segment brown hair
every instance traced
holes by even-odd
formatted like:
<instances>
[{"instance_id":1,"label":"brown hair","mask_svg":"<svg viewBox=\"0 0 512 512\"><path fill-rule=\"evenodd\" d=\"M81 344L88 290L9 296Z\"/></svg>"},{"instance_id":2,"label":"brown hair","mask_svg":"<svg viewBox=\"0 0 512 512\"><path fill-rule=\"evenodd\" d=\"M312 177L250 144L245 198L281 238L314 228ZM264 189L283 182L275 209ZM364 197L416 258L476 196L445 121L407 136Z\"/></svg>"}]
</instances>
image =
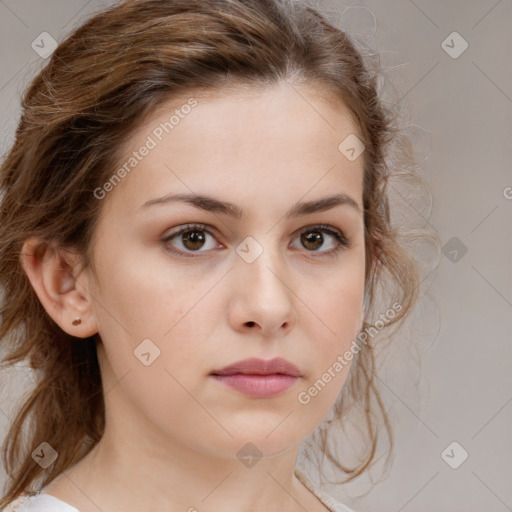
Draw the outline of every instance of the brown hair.
<instances>
[{"instance_id":1,"label":"brown hair","mask_svg":"<svg viewBox=\"0 0 512 512\"><path fill-rule=\"evenodd\" d=\"M22 113L14 142L0 168L0 183L3 193L0 210L0 284L3 288L0 335L5 353L4 366L28 360L38 382L18 411L3 445L3 461L10 483L0 505L5 506L41 479L44 486L88 453L102 436L105 424L103 390L96 352L97 335L80 342L60 329L43 309L18 259L24 240L37 235L47 244L76 250L83 258L84 268L90 267L93 236L102 203L92 192L106 182L116 167L119 149L144 119L170 98L194 92L221 90L232 85L263 86L286 80L293 84L318 86L346 104L355 120L364 144L364 214L366 254L365 324L376 311L376 296L379 285L402 307L386 327L405 319L418 297L419 279L414 261L399 243L399 235L390 223L387 183L392 175L406 172L386 164L386 144L396 140L393 111L385 109L377 94L376 74L372 72L350 38L307 4L288 0L127 0L95 15L61 42L45 66L33 80L22 98ZM327 451L329 459L352 480L370 465L375 456L378 435L375 412L380 413L391 442L391 429L375 383L374 343L368 342L354 359L349 378L334 411L339 421L353 405L363 411L366 454L355 467L348 467ZM31 452L44 441L56 449L59 457L47 471L31 458ZM328 450L322 437L322 452Z\"/></svg>"}]
</instances>

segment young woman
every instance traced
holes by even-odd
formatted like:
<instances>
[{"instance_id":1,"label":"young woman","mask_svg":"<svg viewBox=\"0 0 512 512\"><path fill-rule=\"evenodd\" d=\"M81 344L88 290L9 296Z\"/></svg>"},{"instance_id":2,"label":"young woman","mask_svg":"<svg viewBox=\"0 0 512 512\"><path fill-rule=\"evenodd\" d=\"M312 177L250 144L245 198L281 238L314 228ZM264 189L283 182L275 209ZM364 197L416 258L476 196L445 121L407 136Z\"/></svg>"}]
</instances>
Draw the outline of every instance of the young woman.
<instances>
[{"instance_id":1,"label":"young woman","mask_svg":"<svg viewBox=\"0 0 512 512\"><path fill-rule=\"evenodd\" d=\"M1 504L8 511L229 511L246 512L351 510L323 491L296 462L306 441L316 455L327 458L345 482L362 473L374 461L378 436L376 419L379 412L388 435L389 425L375 385L373 336L405 319L418 297L418 273L390 220L387 182L396 170L389 165L387 149L395 138L392 113L384 109L376 91L376 77L349 37L304 3L282 0L127 0L95 15L61 43L25 93L16 139L1 167L0 280L4 292L1 329L5 366L28 360L38 382L14 418L3 448L9 482ZM338 437L350 411L363 411L360 427L367 434L362 459L352 466L331 448L328 436ZM380 289L388 302L376 301Z\"/></svg>"}]
</instances>

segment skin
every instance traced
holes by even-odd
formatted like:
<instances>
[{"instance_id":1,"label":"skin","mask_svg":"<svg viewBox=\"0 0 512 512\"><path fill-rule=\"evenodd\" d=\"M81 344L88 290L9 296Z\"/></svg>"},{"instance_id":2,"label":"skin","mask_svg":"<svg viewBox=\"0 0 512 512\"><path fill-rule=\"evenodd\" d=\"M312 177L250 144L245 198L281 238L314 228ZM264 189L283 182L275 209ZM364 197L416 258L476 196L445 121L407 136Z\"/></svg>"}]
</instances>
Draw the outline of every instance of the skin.
<instances>
[{"instance_id":1,"label":"skin","mask_svg":"<svg viewBox=\"0 0 512 512\"><path fill-rule=\"evenodd\" d=\"M84 338L99 332L98 352L105 393L107 419L105 436L87 456L42 489L85 512L142 511L203 511L234 510L238 512L327 510L293 474L301 441L322 422L337 399L350 369L347 365L306 406L298 401L298 394L312 386L350 346L362 326L365 260L363 214L347 204L287 220L285 213L298 202L315 200L337 193L350 195L362 211L363 157L350 162L337 148L347 135L358 132L345 106L322 97L318 90L281 83L258 92L219 93L203 99L102 201L104 202L93 250L95 270L77 271L81 258L69 251L48 250L40 259L34 254L35 238L26 241L21 261L44 308L65 332ZM273 398L251 398L212 379L209 372L250 356L270 359L279 355L298 366L303 375L293 388ZM178 202L142 207L145 202L171 193L207 194L244 208L241 220ZM152 130L184 102L173 99L145 122L126 144L126 155L141 147ZM322 223L343 232L351 244L336 254L329 254L338 242L326 232L318 245L303 245L299 231L307 226L315 234ZM204 245L187 243L182 234L164 243L161 238L188 222L208 225ZM147 337L160 349L160 355L147 367L134 356L134 350ZM235 250L250 235L264 250L251 264L244 260ZM236 454L249 441L258 447L263 457L250 468L241 463ZM168 251L169 247L186 252L183 256ZM82 318L81 325L72 326L73 318Z\"/></svg>"}]
</instances>

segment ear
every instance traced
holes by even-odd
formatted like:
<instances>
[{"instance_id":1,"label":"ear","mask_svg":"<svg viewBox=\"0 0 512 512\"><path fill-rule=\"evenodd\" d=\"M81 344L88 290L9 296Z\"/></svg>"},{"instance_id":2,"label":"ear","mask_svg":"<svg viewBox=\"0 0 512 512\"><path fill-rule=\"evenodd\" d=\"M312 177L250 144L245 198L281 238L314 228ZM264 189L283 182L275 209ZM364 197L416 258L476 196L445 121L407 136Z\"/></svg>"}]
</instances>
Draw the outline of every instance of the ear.
<instances>
[{"instance_id":1,"label":"ear","mask_svg":"<svg viewBox=\"0 0 512 512\"><path fill-rule=\"evenodd\" d=\"M76 337L85 338L98 333L96 318L92 306L92 298L89 293L89 285L87 272L83 272L78 283L77 275L80 259L77 254L65 249L57 249L37 237L33 237L25 241L20 256L20 261L35 292L44 308L52 319L67 333ZM81 318L81 323L75 326L72 322L77 318Z\"/></svg>"}]
</instances>

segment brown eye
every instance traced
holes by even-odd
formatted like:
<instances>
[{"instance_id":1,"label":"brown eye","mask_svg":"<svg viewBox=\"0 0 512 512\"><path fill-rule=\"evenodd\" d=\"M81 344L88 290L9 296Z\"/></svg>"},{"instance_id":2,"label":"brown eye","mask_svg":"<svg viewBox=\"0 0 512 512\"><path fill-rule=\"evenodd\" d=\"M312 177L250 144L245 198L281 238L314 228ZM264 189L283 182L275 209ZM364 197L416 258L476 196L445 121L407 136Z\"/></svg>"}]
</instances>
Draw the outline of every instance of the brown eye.
<instances>
[{"instance_id":1,"label":"brown eye","mask_svg":"<svg viewBox=\"0 0 512 512\"><path fill-rule=\"evenodd\" d=\"M162 238L162 242L166 245L168 251L186 255L193 255L194 251L198 255L208 252L208 249L218 248L220 244L218 244L215 238L205 225L191 225L189 224L181 227Z\"/></svg>"},{"instance_id":2,"label":"brown eye","mask_svg":"<svg viewBox=\"0 0 512 512\"><path fill-rule=\"evenodd\" d=\"M300 247L295 247L301 249L306 249L306 252L315 252L322 256L336 255L341 251L349 247L350 247L350 242L340 230L326 225L317 225L304 229L299 233L300 243Z\"/></svg>"},{"instance_id":3,"label":"brown eye","mask_svg":"<svg viewBox=\"0 0 512 512\"><path fill-rule=\"evenodd\" d=\"M202 233L200 230L192 230L194 231L189 231L182 233L182 242L185 247L190 250L195 250L199 249L204 245L206 238L203 231Z\"/></svg>"},{"instance_id":4,"label":"brown eye","mask_svg":"<svg viewBox=\"0 0 512 512\"><path fill-rule=\"evenodd\" d=\"M318 250L322 245L324 241L324 238L321 232L317 231L310 231L301 234L301 242L305 248L312 250Z\"/></svg>"}]
</instances>

